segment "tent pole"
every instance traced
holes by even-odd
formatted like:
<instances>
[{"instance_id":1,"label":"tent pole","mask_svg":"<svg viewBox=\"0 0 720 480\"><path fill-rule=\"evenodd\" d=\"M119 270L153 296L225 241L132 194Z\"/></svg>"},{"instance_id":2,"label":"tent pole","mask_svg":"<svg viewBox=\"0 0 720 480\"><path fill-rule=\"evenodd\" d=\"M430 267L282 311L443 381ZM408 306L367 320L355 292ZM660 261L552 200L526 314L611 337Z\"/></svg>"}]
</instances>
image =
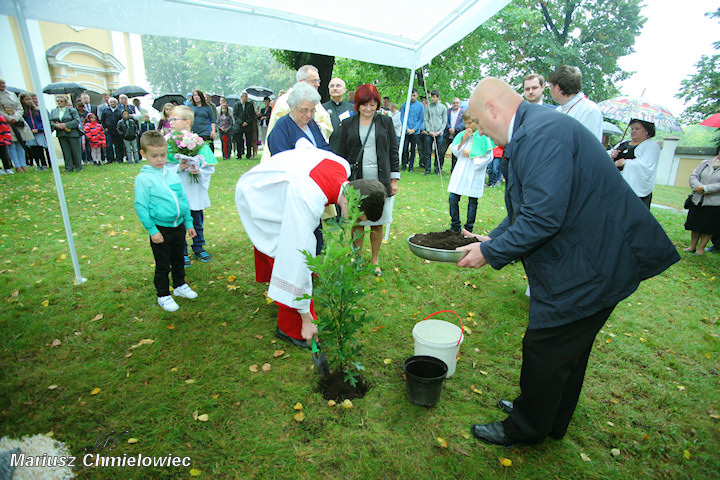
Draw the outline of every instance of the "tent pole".
<instances>
[{"instance_id":1,"label":"tent pole","mask_svg":"<svg viewBox=\"0 0 720 480\"><path fill-rule=\"evenodd\" d=\"M82 284L87 280L81 274L66 202L63 185L61 180L58 160L55 151L53 138L49 129L45 127L44 132L52 165L54 179L56 187L67 239L75 275L76 284ZM38 93L37 97L39 104L42 121L46 127L50 125L48 111L42 91L39 70L36 64L26 18L21 4L22 0L14 0L17 22L20 30L22 43L28 59L28 64L35 89Z\"/></svg>"},{"instance_id":2,"label":"tent pole","mask_svg":"<svg viewBox=\"0 0 720 480\"><path fill-rule=\"evenodd\" d=\"M415 70L411 68L410 70L408 88L405 105L407 105L403 116L402 123L402 127L400 140L399 147L399 154L401 166L402 166L402 156L404 149L404 141L406 134L407 126L407 122L409 114L411 95L412 90L414 83L414 74ZM390 223L385 228L384 238L384 242L387 243L389 238ZM414 164L414 158L413 161Z\"/></svg>"}]
</instances>

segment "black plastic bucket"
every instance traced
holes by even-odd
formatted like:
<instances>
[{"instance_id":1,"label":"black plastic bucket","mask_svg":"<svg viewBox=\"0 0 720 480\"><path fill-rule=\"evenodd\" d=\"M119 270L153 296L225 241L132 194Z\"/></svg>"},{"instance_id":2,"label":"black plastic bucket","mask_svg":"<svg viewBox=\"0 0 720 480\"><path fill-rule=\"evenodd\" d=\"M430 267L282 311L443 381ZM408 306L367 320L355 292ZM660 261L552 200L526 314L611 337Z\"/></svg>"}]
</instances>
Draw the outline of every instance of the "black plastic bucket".
<instances>
[{"instance_id":1,"label":"black plastic bucket","mask_svg":"<svg viewBox=\"0 0 720 480\"><path fill-rule=\"evenodd\" d=\"M430 407L436 404L440 399L443 383L448 370L446 363L442 360L434 357L426 356L412 356L405 360L403 367L406 378L406 389L407 397L413 404Z\"/></svg>"}]
</instances>

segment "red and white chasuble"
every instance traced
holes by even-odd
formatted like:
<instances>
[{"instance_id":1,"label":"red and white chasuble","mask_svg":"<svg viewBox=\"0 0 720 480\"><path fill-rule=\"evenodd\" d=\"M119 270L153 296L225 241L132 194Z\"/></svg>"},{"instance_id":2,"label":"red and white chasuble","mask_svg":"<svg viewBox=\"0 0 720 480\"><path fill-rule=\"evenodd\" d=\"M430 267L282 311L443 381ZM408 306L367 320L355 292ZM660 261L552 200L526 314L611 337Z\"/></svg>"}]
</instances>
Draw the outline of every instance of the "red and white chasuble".
<instances>
[{"instance_id":1,"label":"red and white chasuble","mask_svg":"<svg viewBox=\"0 0 720 480\"><path fill-rule=\"evenodd\" d=\"M312 279L302 251L315 253L316 243L314 232L318 225L326 205L336 203L350 173L350 167L346 160L330 152L314 148L310 143L300 140L294 150L282 152L259 164L242 176L237 183L235 200L239 215L246 232L257 251L272 258L274 262L266 263L271 271L268 297L303 314L310 311L310 300L297 300L304 295L312 296ZM268 281L262 273L259 269L256 273L258 281Z\"/></svg>"}]
</instances>

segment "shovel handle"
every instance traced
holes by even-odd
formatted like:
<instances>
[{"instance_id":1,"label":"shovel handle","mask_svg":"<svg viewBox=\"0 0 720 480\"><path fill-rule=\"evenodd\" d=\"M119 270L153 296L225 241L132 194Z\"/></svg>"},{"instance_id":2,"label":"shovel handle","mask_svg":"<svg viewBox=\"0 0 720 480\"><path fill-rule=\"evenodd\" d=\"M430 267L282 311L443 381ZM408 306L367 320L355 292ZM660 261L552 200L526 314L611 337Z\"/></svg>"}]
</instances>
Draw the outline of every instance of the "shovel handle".
<instances>
[{"instance_id":1,"label":"shovel handle","mask_svg":"<svg viewBox=\"0 0 720 480\"><path fill-rule=\"evenodd\" d=\"M459 318L461 325L461 334L456 346L459 346L462 340L464 333L464 328L463 321L459 314L454 311L450 310L441 310L433 313L425 317L422 321L426 320L440 313L450 313L454 314Z\"/></svg>"}]
</instances>

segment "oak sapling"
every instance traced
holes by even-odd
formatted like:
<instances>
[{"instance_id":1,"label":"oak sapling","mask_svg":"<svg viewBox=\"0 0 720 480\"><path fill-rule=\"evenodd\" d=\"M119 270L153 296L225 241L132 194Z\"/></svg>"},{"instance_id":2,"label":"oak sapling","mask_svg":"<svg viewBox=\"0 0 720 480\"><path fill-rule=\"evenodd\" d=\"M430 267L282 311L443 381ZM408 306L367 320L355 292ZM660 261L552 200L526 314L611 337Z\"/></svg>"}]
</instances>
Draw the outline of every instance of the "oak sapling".
<instances>
[{"instance_id":1,"label":"oak sapling","mask_svg":"<svg viewBox=\"0 0 720 480\"><path fill-rule=\"evenodd\" d=\"M367 278L373 273L373 266L361 261L359 249L353 245L353 227L362 215L359 209L362 198L357 190L348 184L344 191L347 203L347 214L344 218L328 220L323 227L324 246L320 255L313 257L310 252L304 251L308 267L314 273L313 286L313 297L318 313L317 325L323 349L326 353L332 372L342 372L344 381L355 387L364 368L359 359L362 346L355 338L355 334L371 319L360 305L361 301L365 294L363 287Z\"/></svg>"}]
</instances>

